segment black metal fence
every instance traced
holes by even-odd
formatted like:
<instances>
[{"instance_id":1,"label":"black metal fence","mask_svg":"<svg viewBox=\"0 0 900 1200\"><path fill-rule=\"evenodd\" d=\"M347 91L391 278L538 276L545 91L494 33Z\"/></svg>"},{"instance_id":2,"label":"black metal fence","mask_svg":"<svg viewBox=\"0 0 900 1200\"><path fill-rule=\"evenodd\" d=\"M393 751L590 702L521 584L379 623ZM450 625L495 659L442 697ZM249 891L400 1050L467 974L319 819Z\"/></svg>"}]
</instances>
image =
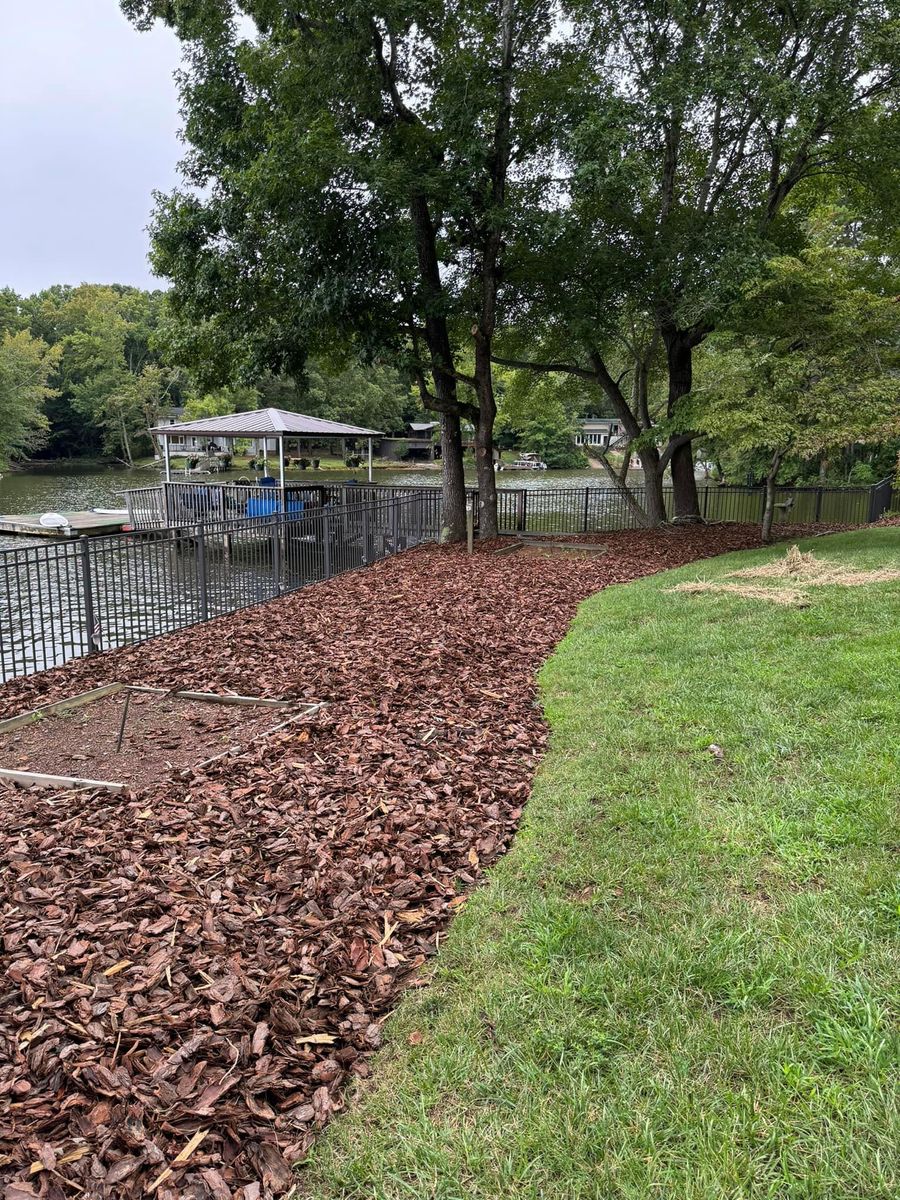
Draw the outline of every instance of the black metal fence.
<instances>
[{"instance_id":1,"label":"black metal fence","mask_svg":"<svg viewBox=\"0 0 900 1200\"><path fill-rule=\"evenodd\" d=\"M590 532L604 532L639 527L641 517L622 492L613 488L537 488L498 488L498 522L501 533L572 534ZM890 482L868 487L842 488L815 487L779 488L776 492L775 523L811 523L860 524L877 519L890 506ZM700 516L711 522L759 523L762 518L765 502L764 488L713 486L699 488ZM357 485L350 489L333 489L341 494L350 491L370 497L387 494L396 496L429 492L436 507L434 524L438 527L440 490L397 486ZM642 509L647 497L643 485L628 488L632 499ZM672 517L674 509L672 487L663 487L663 498L667 517ZM468 489L468 494L477 509L477 489Z\"/></svg>"},{"instance_id":2,"label":"black metal fence","mask_svg":"<svg viewBox=\"0 0 900 1200\"><path fill-rule=\"evenodd\" d=\"M372 562L435 536L434 504L416 495L394 498L357 496L354 504L234 520L202 522L119 535L59 541L0 552L0 681L53 667L89 653L134 643L260 602Z\"/></svg>"},{"instance_id":3,"label":"black metal fence","mask_svg":"<svg viewBox=\"0 0 900 1200\"><path fill-rule=\"evenodd\" d=\"M328 505L343 505L388 498L421 497L429 527L436 534L440 527L440 487L363 484L289 484L284 490L251 485L175 481L127 493L130 519L137 529L202 520L249 519L278 512L306 511ZM558 488L536 487L498 487L498 518L501 532L562 533L602 532L637 527L640 523L638 512L622 492L611 487ZM777 523L823 522L857 524L875 520L891 505L891 482L885 481L868 488L798 487L777 489L775 519ZM762 488L709 485L699 489L701 515L708 521L759 522L766 499ZM646 498L643 485L628 489L635 504L643 509ZM672 488L664 487L663 498L668 517L673 513ZM466 489L477 513L477 489Z\"/></svg>"}]
</instances>

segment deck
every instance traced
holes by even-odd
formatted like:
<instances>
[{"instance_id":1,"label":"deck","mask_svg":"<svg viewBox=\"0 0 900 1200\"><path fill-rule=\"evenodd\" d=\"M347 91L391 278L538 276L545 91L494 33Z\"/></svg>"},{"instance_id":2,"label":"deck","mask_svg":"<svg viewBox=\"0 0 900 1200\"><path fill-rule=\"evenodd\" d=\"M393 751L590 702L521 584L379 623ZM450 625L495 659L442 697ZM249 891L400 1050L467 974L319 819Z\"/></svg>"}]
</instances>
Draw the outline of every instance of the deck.
<instances>
[{"instance_id":1,"label":"deck","mask_svg":"<svg viewBox=\"0 0 900 1200\"><path fill-rule=\"evenodd\" d=\"M0 515L0 534L60 538L76 536L96 536L119 532L129 524L127 515L101 514L89 511L63 512L69 523L69 528L45 527L40 524L40 514L22 514Z\"/></svg>"}]
</instances>

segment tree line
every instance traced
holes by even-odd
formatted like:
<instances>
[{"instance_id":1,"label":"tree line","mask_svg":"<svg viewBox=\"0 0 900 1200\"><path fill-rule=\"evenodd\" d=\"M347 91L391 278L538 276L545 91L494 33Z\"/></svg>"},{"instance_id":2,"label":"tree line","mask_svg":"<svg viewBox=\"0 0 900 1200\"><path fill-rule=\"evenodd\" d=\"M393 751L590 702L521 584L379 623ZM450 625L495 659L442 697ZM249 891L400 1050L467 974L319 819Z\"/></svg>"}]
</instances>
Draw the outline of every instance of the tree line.
<instances>
[{"instance_id":1,"label":"tree line","mask_svg":"<svg viewBox=\"0 0 900 1200\"><path fill-rule=\"evenodd\" d=\"M149 441L149 432L169 405L180 402L178 373L166 366L155 344L163 312L163 292L145 292L134 287L87 285L55 286L23 298L8 288L0 292L0 458L9 459L43 453L49 457L112 456L130 464Z\"/></svg>"},{"instance_id":2,"label":"tree line","mask_svg":"<svg viewBox=\"0 0 900 1200\"><path fill-rule=\"evenodd\" d=\"M150 430L166 422L173 407L189 419L270 405L389 431L399 429L423 412L408 383L389 364L334 366L309 360L301 378L277 377L269 373L235 376L226 385L207 389L200 375L191 370L180 348L190 335L173 320L165 293L115 285L84 284L76 287L58 285L24 298L9 289L0 290L0 462L18 459L107 458L131 466L139 458L160 451Z\"/></svg>"},{"instance_id":3,"label":"tree line","mask_svg":"<svg viewBox=\"0 0 900 1200\"><path fill-rule=\"evenodd\" d=\"M166 293L116 285L55 286L24 298L8 288L0 290L0 463L17 460L106 459L130 466L143 457L160 452L150 430L169 419L173 409L189 419L272 406L402 435L411 421L428 419L409 375L388 362L342 361L338 358L307 359L297 376L257 368L249 361L224 376L209 371L195 341L204 334L174 317ZM498 382L504 404L498 429L498 445L536 450L554 466L584 466L585 456L574 446L573 435L586 398L563 388L559 397L545 397L544 389L522 388L511 377Z\"/></svg>"},{"instance_id":4,"label":"tree line","mask_svg":"<svg viewBox=\"0 0 900 1200\"><path fill-rule=\"evenodd\" d=\"M340 6L261 0L122 0L123 11L141 29L162 19L183 39L187 51L180 83L186 147L182 188L158 199L153 225L154 266L172 282L172 312L190 333L182 350L223 381L246 368L298 375L308 359L327 354L388 363L413 380L423 406L441 416L446 537L463 532L462 422L473 425L482 532L496 530L497 369L554 381L576 380L617 417L643 464L647 498L638 504L618 463L601 453L604 471L647 525L663 521L662 480L669 471L679 520L699 516L694 464L698 448L728 443L768 454L768 474L794 456L831 455L841 443L896 436L896 296L897 109L900 57L896 0L791 3L660 0L349 0ZM864 350L837 343L856 319ZM852 400L837 384L853 378Z\"/></svg>"}]
</instances>

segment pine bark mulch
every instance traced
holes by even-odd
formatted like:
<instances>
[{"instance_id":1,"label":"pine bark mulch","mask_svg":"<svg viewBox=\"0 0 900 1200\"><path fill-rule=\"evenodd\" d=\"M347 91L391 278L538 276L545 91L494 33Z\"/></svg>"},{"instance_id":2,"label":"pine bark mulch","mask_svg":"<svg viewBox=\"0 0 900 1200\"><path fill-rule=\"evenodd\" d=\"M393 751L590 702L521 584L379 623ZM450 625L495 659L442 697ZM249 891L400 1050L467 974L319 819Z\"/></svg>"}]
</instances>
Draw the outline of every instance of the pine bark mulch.
<instances>
[{"instance_id":1,"label":"pine bark mulch","mask_svg":"<svg viewBox=\"0 0 900 1200\"><path fill-rule=\"evenodd\" d=\"M327 701L329 707L207 769L117 796L95 792L3 791L0 1022L0 1172L5 1200L158 1197L162 1200L266 1200L290 1189L294 1163L344 1100L345 1083L368 1074L384 1021L404 987L427 985L426 966L448 922L488 865L510 845L545 744L545 729L535 692L535 670L564 633L579 601L600 588L718 553L759 545L753 527L722 526L602 535L607 555L547 557L425 547L215 622L10 684L0 692L1 717L110 681ZM787 538L810 531L791 526L777 531Z\"/></svg>"}]
</instances>

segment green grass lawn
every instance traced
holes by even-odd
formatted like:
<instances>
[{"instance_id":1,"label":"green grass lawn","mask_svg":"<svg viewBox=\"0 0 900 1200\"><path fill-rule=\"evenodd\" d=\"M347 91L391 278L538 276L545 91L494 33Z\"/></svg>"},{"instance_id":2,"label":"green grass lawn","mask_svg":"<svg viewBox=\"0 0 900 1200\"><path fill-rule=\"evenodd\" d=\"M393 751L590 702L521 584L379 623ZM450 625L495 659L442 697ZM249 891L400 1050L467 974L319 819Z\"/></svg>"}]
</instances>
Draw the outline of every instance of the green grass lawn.
<instances>
[{"instance_id":1,"label":"green grass lawn","mask_svg":"<svg viewBox=\"0 0 900 1200\"><path fill-rule=\"evenodd\" d=\"M454 1200L592 1198L683 1200L740 1197L893 1198L900 1194L900 1121L898 1117L898 1009L900 1005L900 888L897 875L900 684L900 583L812 589L810 608L786 608L733 596L666 594L677 580L714 579L734 568L784 555L784 546L717 559L598 594L588 602L541 677L553 739L514 847L457 919L440 954L431 986L411 992L387 1028L388 1044L346 1115L336 1119L300 1174L301 1196ZM900 527L817 539L803 546L859 567L900 567Z\"/></svg>"}]
</instances>

